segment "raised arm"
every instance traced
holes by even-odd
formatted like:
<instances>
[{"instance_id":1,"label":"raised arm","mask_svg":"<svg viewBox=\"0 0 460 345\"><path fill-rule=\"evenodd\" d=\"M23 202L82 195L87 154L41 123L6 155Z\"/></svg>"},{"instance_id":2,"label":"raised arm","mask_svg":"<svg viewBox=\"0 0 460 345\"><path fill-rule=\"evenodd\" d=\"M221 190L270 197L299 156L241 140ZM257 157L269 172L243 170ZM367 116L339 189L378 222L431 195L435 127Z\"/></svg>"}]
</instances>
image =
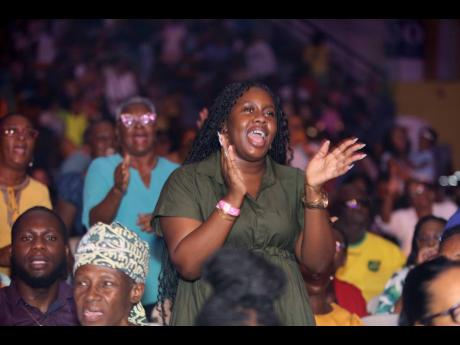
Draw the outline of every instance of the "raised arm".
<instances>
[{"instance_id":1,"label":"raised arm","mask_svg":"<svg viewBox=\"0 0 460 345\"><path fill-rule=\"evenodd\" d=\"M127 189L130 177L129 173L130 155L125 155L123 162L118 165L114 172L114 186L109 191L102 201L91 209L89 213L89 220L90 226L98 222L102 222L109 224L113 221L117 212L123 197Z\"/></svg>"},{"instance_id":2,"label":"raised arm","mask_svg":"<svg viewBox=\"0 0 460 345\"><path fill-rule=\"evenodd\" d=\"M334 252L333 237L329 219L329 215L326 208L317 207L317 201L324 198L324 192L322 189L325 182L344 174L350 170L354 162L364 158L367 155L356 152L366 145L357 142L358 138L346 140L333 150L329 152L330 141L326 141L307 166L305 173L305 191L304 228L296 243L296 255L298 260L304 265L314 272L322 272L327 266L333 258Z\"/></svg>"},{"instance_id":3,"label":"raised arm","mask_svg":"<svg viewBox=\"0 0 460 345\"><path fill-rule=\"evenodd\" d=\"M226 214L221 210L216 208L206 220L202 222L188 218L176 217L160 217L160 223L171 260L182 277L187 280L193 280L198 279L201 275L201 268L205 260L224 244L237 218L237 217ZM224 178L228 187L228 193L224 196L223 200L235 208L240 209L247 191L240 172L235 163L235 156L233 147L229 146L227 154L221 153L221 165Z\"/></svg>"}]
</instances>

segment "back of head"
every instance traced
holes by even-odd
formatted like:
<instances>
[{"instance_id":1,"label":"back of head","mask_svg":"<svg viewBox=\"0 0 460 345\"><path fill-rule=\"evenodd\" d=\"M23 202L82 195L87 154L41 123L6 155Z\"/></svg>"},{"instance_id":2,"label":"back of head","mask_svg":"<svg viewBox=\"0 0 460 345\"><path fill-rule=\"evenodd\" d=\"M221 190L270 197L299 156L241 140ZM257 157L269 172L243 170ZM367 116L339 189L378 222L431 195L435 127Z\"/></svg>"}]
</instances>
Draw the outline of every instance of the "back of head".
<instances>
[{"instance_id":1,"label":"back of head","mask_svg":"<svg viewBox=\"0 0 460 345\"><path fill-rule=\"evenodd\" d=\"M271 300L276 299L281 293L285 279L283 271L278 267L272 264L262 257L243 249L229 248L223 248L210 258L203 268L203 278L211 284L216 294L228 294L228 298L237 300L249 295L264 297Z\"/></svg>"},{"instance_id":2,"label":"back of head","mask_svg":"<svg viewBox=\"0 0 460 345\"><path fill-rule=\"evenodd\" d=\"M280 295L285 284L285 277L283 271L278 267L270 263L262 257L243 249L223 248L208 260L203 267L203 279L210 283L214 292L204 305L196 321L198 325L247 325L251 324L264 325L275 325L279 324L278 318L274 310L273 303Z\"/></svg>"},{"instance_id":3,"label":"back of head","mask_svg":"<svg viewBox=\"0 0 460 345\"><path fill-rule=\"evenodd\" d=\"M444 257L440 256L432 260L423 263L417 266L410 271L406 278L402 294L402 308L399 320L399 325L404 326L412 326L421 321L428 313L428 307L430 300L430 296L428 290L430 283L436 279L440 274L453 267L459 267L460 263L456 263Z\"/></svg>"}]
</instances>

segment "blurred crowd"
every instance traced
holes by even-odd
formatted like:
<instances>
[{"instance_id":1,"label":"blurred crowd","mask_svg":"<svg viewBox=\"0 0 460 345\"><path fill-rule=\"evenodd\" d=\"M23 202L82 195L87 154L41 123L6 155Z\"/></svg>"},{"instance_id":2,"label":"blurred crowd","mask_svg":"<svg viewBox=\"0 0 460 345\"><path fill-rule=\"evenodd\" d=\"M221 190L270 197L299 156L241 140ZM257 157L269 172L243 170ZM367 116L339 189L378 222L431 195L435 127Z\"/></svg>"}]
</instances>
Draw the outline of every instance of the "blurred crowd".
<instances>
[{"instance_id":1,"label":"blurred crowd","mask_svg":"<svg viewBox=\"0 0 460 345\"><path fill-rule=\"evenodd\" d=\"M87 229L81 221L83 177L92 159L117 153L120 145L115 126L120 105L130 97L141 96L152 101L158 117L154 153L179 165L183 163L218 91L233 81L258 80L269 85L279 96L288 119L290 145L287 164L303 170L326 138L335 144L350 136L358 137L365 145L366 159L356 163L349 173L331 182L326 186L331 201L330 214L339 220L333 225L337 232L337 256L329 271L321 278L301 269L317 314L351 304L349 311L357 315L351 324L361 324L359 318L374 313L400 313L402 283L412 268L437 256L441 231L460 204L460 193L457 188L440 186L439 177L454 174L450 149L430 124L421 120L405 121L397 116L389 82L371 72L363 77L352 75L334 54L326 35L313 32L308 44L301 44L267 20L141 20L89 19L85 20L10 20L4 25L0 34L0 116L13 112L24 115L38 131L33 159L27 168L28 174L48 187L52 205L74 237L84 236ZM351 302L342 293L351 287L360 289ZM427 236L422 228L432 223L438 224ZM330 324L331 320L317 317L317 323ZM348 259L338 256L345 249ZM199 323L206 323L206 317L202 316Z\"/></svg>"}]
</instances>

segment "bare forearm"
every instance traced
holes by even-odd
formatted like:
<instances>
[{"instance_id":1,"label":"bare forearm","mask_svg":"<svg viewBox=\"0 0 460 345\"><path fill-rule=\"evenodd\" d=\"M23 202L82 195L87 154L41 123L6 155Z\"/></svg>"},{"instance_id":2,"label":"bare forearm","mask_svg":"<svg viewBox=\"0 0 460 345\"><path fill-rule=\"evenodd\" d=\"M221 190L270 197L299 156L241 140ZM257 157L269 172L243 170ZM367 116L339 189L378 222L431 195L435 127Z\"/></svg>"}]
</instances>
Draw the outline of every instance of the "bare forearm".
<instances>
[{"instance_id":1,"label":"bare forearm","mask_svg":"<svg viewBox=\"0 0 460 345\"><path fill-rule=\"evenodd\" d=\"M217 250L223 246L237 218L227 215L223 215L220 210L215 209L207 220L186 236L180 241L174 249L170 249L170 253L172 261L183 278L189 280L193 280L198 279L201 275L201 269L204 262ZM242 198L232 199L230 196L223 199L240 208L242 203Z\"/></svg>"},{"instance_id":2,"label":"bare forearm","mask_svg":"<svg viewBox=\"0 0 460 345\"><path fill-rule=\"evenodd\" d=\"M115 217L123 197L123 193L115 188L112 188L106 196L100 203L90 210L89 216L90 222L90 226L98 222L111 223Z\"/></svg>"},{"instance_id":3,"label":"bare forearm","mask_svg":"<svg viewBox=\"0 0 460 345\"><path fill-rule=\"evenodd\" d=\"M232 228L234 221L223 219L216 209L205 223L185 237L176 248L173 254L173 262L183 278L190 280L198 279L201 275L201 269L204 262L217 250L223 246Z\"/></svg>"},{"instance_id":4,"label":"bare forearm","mask_svg":"<svg viewBox=\"0 0 460 345\"><path fill-rule=\"evenodd\" d=\"M313 209L305 208L305 221L301 246L300 262L314 272L322 272L329 264L333 258L334 253L333 236L328 213L326 209Z\"/></svg>"}]
</instances>

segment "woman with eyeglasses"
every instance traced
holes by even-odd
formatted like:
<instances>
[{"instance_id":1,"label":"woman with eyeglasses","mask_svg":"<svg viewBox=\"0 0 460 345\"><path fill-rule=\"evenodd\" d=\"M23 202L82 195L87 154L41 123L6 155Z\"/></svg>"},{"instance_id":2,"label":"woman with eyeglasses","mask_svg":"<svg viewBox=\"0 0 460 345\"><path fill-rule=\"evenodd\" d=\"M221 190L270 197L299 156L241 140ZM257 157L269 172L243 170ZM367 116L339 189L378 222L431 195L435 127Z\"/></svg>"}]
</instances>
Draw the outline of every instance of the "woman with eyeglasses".
<instances>
[{"instance_id":1,"label":"woman with eyeglasses","mask_svg":"<svg viewBox=\"0 0 460 345\"><path fill-rule=\"evenodd\" d=\"M179 165L155 154L156 112L154 105L146 98L134 97L121 104L116 114L117 122L116 129L120 144L121 152L110 156L97 158L90 164L85 180L83 196L83 224L88 228L98 222L109 224L114 221L118 221L138 234L152 249L149 261L149 271L147 276L145 292L142 303L149 306L157 301L158 277L160 269L160 261L155 258L155 254L161 246L157 236L153 233L150 223L151 214L154 209L164 183L170 175Z\"/></svg>"},{"instance_id":2,"label":"woman with eyeglasses","mask_svg":"<svg viewBox=\"0 0 460 345\"><path fill-rule=\"evenodd\" d=\"M417 223L415 227L412 243L412 248L410 254L404 267L393 275L387 283L383 292L378 299L378 303L375 314L390 313L399 313L401 306L401 296L406 277L410 270L414 268L415 266L432 259L438 255L441 236L446 223L445 219L430 215L421 218Z\"/></svg>"},{"instance_id":3,"label":"woman with eyeglasses","mask_svg":"<svg viewBox=\"0 0 460 345\"><path fill-rule=\"evenodd\" d=\"M11 230L12 225L19 216L28 209L34 206L42 206L52 209L48 188L44 185L27 174L27 169L33 160L33 153L36 140L38 136L38 131L33 126L29 119L22 115L17 113L10 113L0 119L0 235L0 272L9 275L10 258Z\"/></svg>"},{"instance_id":4,"label":"woman with eyeglasses","mask_svg":"<svg viewBox=\"0 0 460 345\"><path fill-rule=\"evenodd\" d=\"M427 326L460 326L460 262L452 261L442 256L440 256L432 260L425 262L411 270L407 276L402 296L403 297L402 308L399 320L399 325L404 326L426 325Z\"/></svg>"}]
</instances>

